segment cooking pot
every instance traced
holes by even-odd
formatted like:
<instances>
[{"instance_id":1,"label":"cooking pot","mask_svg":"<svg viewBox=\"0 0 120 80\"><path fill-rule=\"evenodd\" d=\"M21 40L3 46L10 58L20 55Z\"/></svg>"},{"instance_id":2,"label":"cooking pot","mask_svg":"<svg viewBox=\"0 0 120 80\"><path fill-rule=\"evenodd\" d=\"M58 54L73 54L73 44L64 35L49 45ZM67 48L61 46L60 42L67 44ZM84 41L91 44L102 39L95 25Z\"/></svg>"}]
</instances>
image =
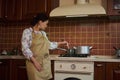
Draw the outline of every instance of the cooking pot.
<instances>
[{"instance_id":1,"label":"cooking pot","mask_svg":"<svg viewBox=\"0 0 120 80\"><path fill-rule=\"evenodd\" d=\"M75 53L75 49L73 48L71 48L67 50L67 53L71 55L69 56L73 56Z\"/></svg>"},{"instance_id":2,"label":"cooking pot","mask_svg":"<svg viewBox=\"0 0 120 80\"><path fill-rule=\"evenodd\" d=\"M67 54L71 54L69 55L72 56L75 54L75 49L73 48L66 49L60 48L56 48L60 50L66 51Z\"/></svg>"},{"instance_id":3,"label":"cooking pot","mask_svg":"<svg viewBox=\"0 0 120 80\"><path fill-rule=\"evenodd\" d=\"M120 48L113 47L116 51L115 50L116 57L120 57Z\"/></svg>"},{"instance_id":4,"label":"cooking pot","mask_svg":"<svg viewBox=\"0 0 120 80\"><path fill-rule=\"evenodd\" d=\"M89 55L90 53L91 48L92 50L92 46L78 46L77 48L76 46L76 50L75 53L78 54L84 54Z\"/></svg>"}]
</instances>

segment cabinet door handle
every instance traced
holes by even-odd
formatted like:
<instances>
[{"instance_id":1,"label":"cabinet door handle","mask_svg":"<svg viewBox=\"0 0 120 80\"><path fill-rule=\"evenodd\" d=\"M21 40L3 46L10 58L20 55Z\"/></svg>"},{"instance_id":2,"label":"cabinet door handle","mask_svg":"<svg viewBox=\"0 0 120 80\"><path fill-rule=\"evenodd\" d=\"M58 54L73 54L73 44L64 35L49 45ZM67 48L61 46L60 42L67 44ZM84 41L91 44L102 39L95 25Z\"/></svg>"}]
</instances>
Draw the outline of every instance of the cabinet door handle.
<instances>
[{"instance_id":1,"label":"cabinet door handle","mask_svg":"<svg viewBox=\"0 0 120 80\"><path fill-rule=\"evenodd\" d=\"M8 16L5 16L6 19Z\"/></svg>"},{"instance_id":2,"label":"cabinet door handle","mask_svg":"<svg viewBox=\"0 0 120 80\"><path fill-rule=\"evenodd\" d=\"M100 64L95 65L98 67L102 67L104 65Z\"/></svg>"},{"instance_id":3,"label":"cabinet door handle","mask_svg":"<svg viewBox=\"0 0 120 80\"><path fill-rule=\"evenodd\" d=\"M118 70L113 71L117 74L119 74L120 72L119 70L117 71Z\"/></svg>"},{"instance_id":4,"label":"cabinet door handle","mask_svg":"<svg viewBox=\"0 0 120 80\"><path fill-rule=\"evenodd\" d=\"M19 66L19 68L24 69L26 69L26 66Z\"/></svg>"},{"instance_id":5,"label":"cabinet door handle","mask_svg":"<svg viewBox=\"0 0 120 80\"><path fill-rule=\"evenodd\" d=\"M120 69L120 64L118 66Z\"/></svg>"},{"instance_id":6,"label":"cabinet door handle","mask_svg":"<svg viewBox=\"0 0 120 80\"><path fill-rule=\"evenodd\" d=\"M120 14L120 11L117 12Z\"/></svg>"},{"instance_id":7,"label":"cabinet door handle","mask_svg":"<svg viewBox=\"0 0 120 80\"><path fill-rule=\"evenodd\" d=\"M1 65L3 62L0 62Z\"/></svg>"}]
</instances>

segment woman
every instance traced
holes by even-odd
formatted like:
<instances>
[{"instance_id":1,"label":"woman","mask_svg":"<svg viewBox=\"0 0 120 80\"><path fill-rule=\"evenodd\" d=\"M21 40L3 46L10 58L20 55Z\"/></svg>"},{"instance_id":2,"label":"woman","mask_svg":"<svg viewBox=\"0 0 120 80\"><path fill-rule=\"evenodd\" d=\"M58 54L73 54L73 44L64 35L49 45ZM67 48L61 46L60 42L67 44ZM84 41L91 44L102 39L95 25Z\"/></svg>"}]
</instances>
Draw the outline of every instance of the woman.
<instances>
[{"instance_id":1,"label":"woman","mask_svg":"<svg viewBox=\"0 0 120 80\"><path fill-rule=\"evenodd\" d=\"M48 79L52 78L51 69L51 67L49 55L49 49L54 49L58 47L60 45L66 45L67 43L66 41L60 42L50 42L47 37L45 32L44 31L47 27L48 22L48 18L45 13L40 13L33 19L32 23L32 27L28 28L23 31L22 40L21 39L22 45L22 50L24 55L27 59L26 62L27 72L29 80L50 80Z\"/></svg>"}]
</instances>

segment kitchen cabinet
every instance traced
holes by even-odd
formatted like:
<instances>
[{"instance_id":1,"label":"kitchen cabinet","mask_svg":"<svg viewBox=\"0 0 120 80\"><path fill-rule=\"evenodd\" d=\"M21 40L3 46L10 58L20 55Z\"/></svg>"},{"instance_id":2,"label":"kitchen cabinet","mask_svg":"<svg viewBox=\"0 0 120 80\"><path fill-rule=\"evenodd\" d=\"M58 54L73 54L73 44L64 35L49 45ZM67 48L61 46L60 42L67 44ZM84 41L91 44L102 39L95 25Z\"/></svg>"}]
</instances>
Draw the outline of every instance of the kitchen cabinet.
<instances>
[{"instance_id":1,"label":"kitchen cabinet","mask_svg":"<svg viewBox=\"0 0 120 80\"><path fill-rule=\"evenodd\" d=\"M120 80L120 62L95 62L94 67L94 72L95 70L94 75L94 80Z\"/></svg>"},{"instance_id":2,"label":"kitchen cabinet","mask_svg":"<svg viewBox=\"0 0 120 80\"><path fill-rule=\"evenodd\" d=\"M12 21L19 21L26 20L30 20L34 17L35 17L36 14L42 12L46 12L48 16L50 12L50 11L59 5L59 0L0 0L0 18L4 18L5 20Z\"/></svg>"},{"instance_id":3,"label":"kitchen cabinet","mask_svg":"<svg viewBox=\"0 0 120 80\"><path fill-rule=\"evenodd\" d=\"M106 10L106 14L111 17L112 16L119 16L120 14L120 0L100 0L102 1L102 5L105 9Z\"/></svg>"},{"instance_id":4,"label":"kitchen cabinet","mask_svg":"<svg viewBox=\"0 0 120 80\"><path fill-rule=\"evenodd\" d=\"M42 12L46 12L47 8L46 6L47 4L47 0L24 0L23 5L24 9L23 7L23 19L31 19L38 13Z\"/></svg>"},{"instance_id":5,"label":"kitchen cabinet","mask_svg":"<svg viewBox=\"0 0 120 80\"><path fill-rule=\"evenodd\" d=\"M11 67L11 75L10 73L11 80L28 80L27 75L26 67L25 64L25 60L23 59L14 59L16 60L12 60L11 63L12 64Z\"/></svg>"},{"instance_id":6,"label":"kitchen cabinet","mask_svg":"<svg viewBox=\"0 0 120 80\"><path fill-rule=\"evenodd\" d=\"M107 15L120 15L120 0L107 0ZM106 0L104 0L104 1L105 1Z\"/></svg>"},{"instance_id":7,"label":"kitchen cabinet","mask_svg":"<svg viewBox=\"0 0 120 80\"><path fill-rule=\"evenodd\" d=\"M0 80L28 80L26 68L25 64L26 65L25 59L0 59ZM54 62L52 59L51 64L51 65L53 77L51 80L54 80Z\"/></svg>"},{"instance_id":8,"label":"kitchen cabinet","mask_svg":"<svg viewBox=\"0 0 120 80\"><path fill-rule=\"evenodd\" d=\"M0 19L3 19L4 17L5 12L4 14L5 11L5 7L4 3L5 5L5 0L0 0Z\"/></svg>"},{"instance_id":9,"label":"kitchen cabinet","mask_svg":"<svg viewBox=\"0 0 120 80\"><path fill-rule=\"evenodd\" d=\"M4 0L0 0L0 19L2 16L2 1Z\"/></svg>"},{"instance_id":10,"label":"kitchen cabinet","mask_svg":"<svg viewBox=\"0 0 120 80\"><path fill-rule=\"evenodd\" d=\"M25 64L25 59L0 59L0 80L29 80L27 78L27 74Z\"/></svg>"},{"instance_id":11,"label":"kitchen cabinet","mask_svg":"<svg viewBox=\"0 0 120 80\"><path fill-rule=\"evenodd\" d=\"M94 65L94 80L105 80L105 65L107 65L103 62L95 62Z\"/></svg>"},{"instance_id":12,"label":"kitchen cabinet","mask_svg":"<svg viewBox=\"0 0 120 80\"><path fill-rule=\"evenodd\" d=\"M8 60L3 60L5 59L1 60L0 61L0 80L9 80L9 76L10 68L10 61Z\"/></svg>"},{"instance_id":13,"label":"kitchen cabinet","mask_svg":"<svg viewBox=\"0 0 120 80\"><path fill-rule=\"evenodd\" d=\"M47 0L47 14L49 15L50 12L55 8L59 6L59 0Z\"/></svg>"},{"instance_id":14,"label":"kitchen cabinet","mask_svg":"<svg viewBox=\"0 0 120 80\"><path fill-rule=\"evenodd\" d=\"M4 3L5 7L5 15L4 16L6 20L11 21L17 21L22 19L22 1L24 0L5 0L5 5Z\"/></svg>"},{"instance_id":15,"label":"kitchen cabinet","mask_svg":"<svg viewBox=\"0 0 120 80\"><path fill-rule=\"evenodd\" d=\"M116 62L117 63L110 62L112 63L106 63L106 76L107 74L106 79L107 80L120 80L120 63Z\"/></svg>"},{"instance_id":16,"label":"kitchen cabinet","mask_svg":"<svg viewBox=\"0 0 120 80\"><path fill-rule=\"evenodd\" d=\"M42 12L46 12L48 16L50 12L50 11L56 7L57 7L59 3L58 4L58 0L24 0L23 5L23 19L28 19L26 20L31 19L34 17L35 17L36 14Z\"/></svg>"}]
</instances>

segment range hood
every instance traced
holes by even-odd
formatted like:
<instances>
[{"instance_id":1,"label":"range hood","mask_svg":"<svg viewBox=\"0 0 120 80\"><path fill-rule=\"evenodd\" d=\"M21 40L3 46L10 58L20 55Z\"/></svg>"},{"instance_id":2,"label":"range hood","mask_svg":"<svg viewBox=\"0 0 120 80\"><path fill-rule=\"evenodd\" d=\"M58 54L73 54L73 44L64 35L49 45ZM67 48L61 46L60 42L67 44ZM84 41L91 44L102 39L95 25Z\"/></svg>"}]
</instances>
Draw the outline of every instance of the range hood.
<instances>
[{"instance_id":1,"label":"range hood","mask_svg":"<svg viewBox=\"0 0 120 80\"><path fill-rule=\"evenodd\" d=\"M69 17L80 17L94 15L105 15L106 13L106 12L102 5L97 3L93 3L89 0L73 0L74 2L74 4L66 5L61 5L62 3L60 1L60 4L58 4L62 6L60 6L54 9L50 12L50 17L62 17L60 16Z\"/></svg>"}]
</instances>

